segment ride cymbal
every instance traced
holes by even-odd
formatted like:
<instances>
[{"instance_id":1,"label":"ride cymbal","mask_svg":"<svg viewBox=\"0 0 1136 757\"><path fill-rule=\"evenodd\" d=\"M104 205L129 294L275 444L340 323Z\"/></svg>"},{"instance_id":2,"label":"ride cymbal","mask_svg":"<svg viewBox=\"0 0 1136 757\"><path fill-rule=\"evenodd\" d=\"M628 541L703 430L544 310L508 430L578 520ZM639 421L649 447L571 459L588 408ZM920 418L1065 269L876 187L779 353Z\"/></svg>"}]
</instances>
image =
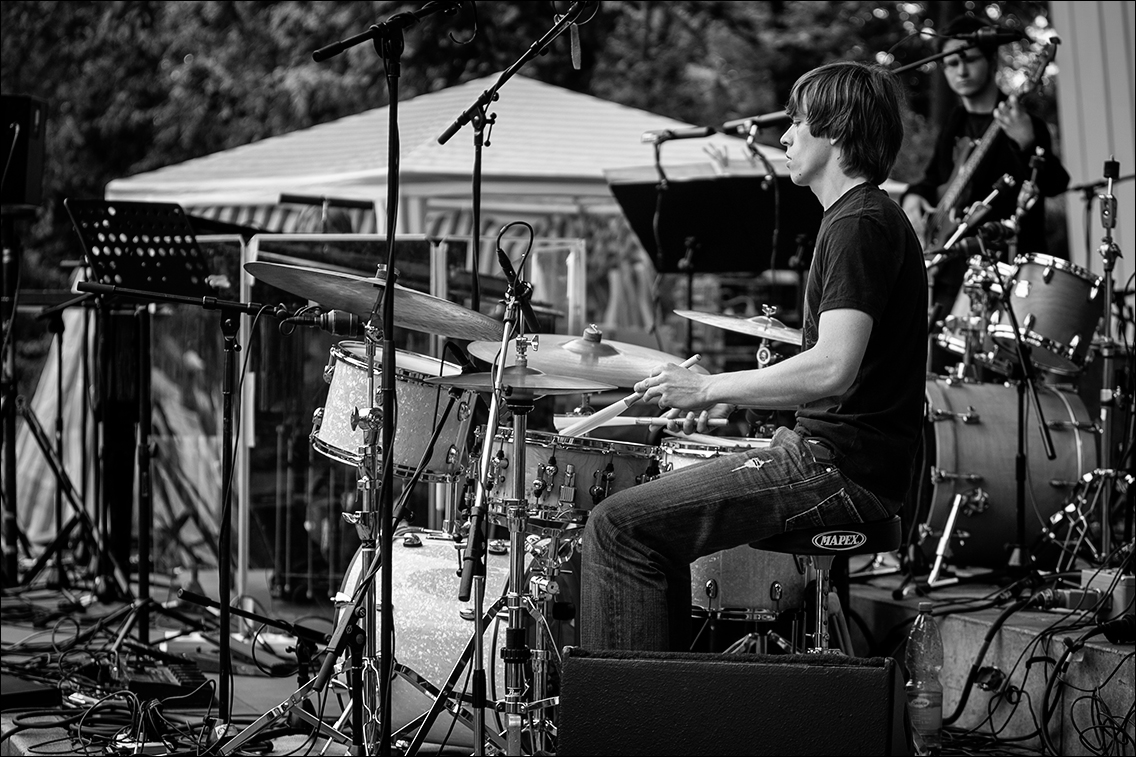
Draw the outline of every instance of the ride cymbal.
<instances>
[{"instance_id":1,"label":"ride cymbal","mask_svg":"<svg viewBox=\"0 0 1136 757\"><path fill-rule=\"evenodd\" d=\"M653 368L664 363L680 363L682 359L664 352L632 344L603 339L600 330L594 326L589 326L582 336L551 334L537 334L537 347L528 349L526 355L529 367L555 374L584 377L622 387L629 387L649 376ZM474 341L467 346L470 355L493 364L501 347L500 342ZM507 344L508 355L506 365L515 365L516 343L514 339Z\"/></svg>"},{"instance_id":2,"label":"ride cymbal","mask_svg":"<svg viewBox=\"0 0 1136 757\"><path fill-rule=\"evenodd\" d=\"M801 330L788 327L776 319L765 315L748 318L727 314L702 313L697 311L675 310L676 314L685 318L730 331L788 343L798 346L802 345Z\"/></svg>"},{"instance_id":3,"label":"ride cymbal","mask_svg":"<svg viewBox=\"0 0 1136 757\"><path fill-rule=\"evenodd\" d=\"M377 297L388 284L384 279L362 277L350 274L313 268L256 261L244 264L245 270L257 280L317 303L325 308L345 311L369 320ZM475 340L501 339L503 324L488 316L443 299L394 284L394 317L396 326L435 335L458 339Z\"/></svg>"}]
</instances>

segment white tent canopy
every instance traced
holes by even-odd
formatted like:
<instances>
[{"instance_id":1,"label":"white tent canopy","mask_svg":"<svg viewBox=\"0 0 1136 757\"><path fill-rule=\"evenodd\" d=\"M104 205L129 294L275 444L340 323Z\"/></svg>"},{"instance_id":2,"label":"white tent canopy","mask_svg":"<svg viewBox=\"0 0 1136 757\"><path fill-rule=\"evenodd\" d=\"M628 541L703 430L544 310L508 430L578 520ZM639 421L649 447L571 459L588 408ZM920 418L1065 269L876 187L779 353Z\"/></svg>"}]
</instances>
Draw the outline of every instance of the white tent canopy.
<instances>
[{"instance_id":1,"label":"white tent canopy","mask_svg":"<svg viewBox=\"0 0 1136 757\"><path fill-rule=\"evenodd\" d=\"M619 212L605 182L605 170L653 165L654 147L641 141L643 132L686 127L685 123L517 75L504 82L487 113L496 116L482 152L482 207L534 212ZM375 231L382 231L386 195L389 107L380 108L109 183L106 189L106 199L179 203L187 209L221 206L275 206L283 193L374 202L378 217ZM430 213L468 209L472 206L473 128L467 124L442 146L436 138L500 78L496 74L400 102L398 111L400 142L400 233L427 233ZM718 134L707 138L670 141L661 146L661 163L666 167L700 162L724 169L749 166L748 150L740 139ZM778 173L784 172L784 154L779 148L760 148Z\"/></svg>"}]
</instances>

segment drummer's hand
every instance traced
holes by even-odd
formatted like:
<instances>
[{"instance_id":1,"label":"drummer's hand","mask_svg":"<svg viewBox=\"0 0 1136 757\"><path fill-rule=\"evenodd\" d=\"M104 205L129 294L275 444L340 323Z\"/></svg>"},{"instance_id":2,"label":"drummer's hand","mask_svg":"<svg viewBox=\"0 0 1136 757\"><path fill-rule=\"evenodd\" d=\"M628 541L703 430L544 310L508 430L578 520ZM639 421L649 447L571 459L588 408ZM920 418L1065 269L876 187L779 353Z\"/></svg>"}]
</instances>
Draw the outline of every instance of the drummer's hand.
<instances>
[{"instance_id":1,"label":"drummer's hand","mask_svg":"<svg viewBox=\"0 0 1136 757\"><path fill-rule=\"evenodd\" d=\"M709 421L713 419L728 418L736 408L733 404L721 403L698 412L692 411L684 411L674 408L662 416L673 420L666 426L667 430L689 434L696 432L705 434L712 431Z\"/></svg>"},{"instance_id":2,"label":"drummer's hand","mask_svg":"<svg viewBox=\"0 0 1136 757\"><path fill-rule=\"evenodd\" d=\"M700 410L709 406L706 398L707 374L693 371L674 364L669 363L657 367L648 378L637 383L634 388L636 392L641 394L643 403L656 403L662 409Z\"/></svg>"}]
</instances>

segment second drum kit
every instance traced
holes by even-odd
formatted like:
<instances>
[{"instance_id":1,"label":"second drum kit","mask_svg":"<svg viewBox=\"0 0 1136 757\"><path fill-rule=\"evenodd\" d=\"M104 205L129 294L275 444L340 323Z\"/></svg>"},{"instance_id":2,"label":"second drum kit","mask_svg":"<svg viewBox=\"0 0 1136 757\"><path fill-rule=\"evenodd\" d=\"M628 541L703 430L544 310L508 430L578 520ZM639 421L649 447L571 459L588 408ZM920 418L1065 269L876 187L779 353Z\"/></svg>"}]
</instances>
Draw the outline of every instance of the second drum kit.
<instances>
[{"instance_id":1,"label":"second drum kit","mask_svg":"<svg viewBox=\"0 0 1136 757\"><path fill-rule=\"evenodd\" d=\"M506 620L506 643L488 666L491 688L504 680L504 697L493 687L486 694L505 725L486 729L485 740L513 754L508 741L522 731L527 746L547 750L555 747L555 681L561 647L576 641L573 601L579 585L574 563L589 510L616 492L714 456L750 446L768 444L768 439L695 435L670 438L657 445L602 439L569 432L590 416L589 396L634 385L661 363L682 363L680 356L607 339L592 325L579 336L544 334L504 338L508 325L450 302L395 285L394 318L399 327L468 342L467 353L493 367L489 372L464 372L459 365L405 350L397 351L395 374L396 421L389 461L396 477L450 485L452 495L465 480L463 493L450 497L442 531L403 527L396 531L392 598L397 640L392 735L399 738L472 746L477 714L453 702L469 700L454 692L472 660L480 630L468 621L482 616L457 600L457 581L470 540L471 513L482 504L490 523L509 532L508 545L492 539L485 564L486 587L500 595L483 616ZM713 616L765 621L803 606L806 577L789 555L767 555L747 547L708 556L692 566L692 618ZM379 400L368 395L379 379L367 373L366 341L346 339L333 346L323 375L329 389L324 407L315 409L310 437L313 448L332 460L364 470L366 414ZM329 309L366 316L385 281L319 269L255 261L245 268L255 279ZM681 316L767 340L800 346L800 333L767 316L749 319L676 310ZM544 397L579 394L585 399L572 415L556 416L555 431L527 430L525 419L535 402ZM666 422L652 417L610 415L601 425L659 427ZM354 593L362 573L356 553L336 599L342 603ZM471 428L478 398L491 399L490 423ZM496 427L494 411L498 401L509 409L513 425ZM444 706L459 727L430 723ZM381 348L377 347L371 371L381 366Z\"/></svg>"}]
</instances>

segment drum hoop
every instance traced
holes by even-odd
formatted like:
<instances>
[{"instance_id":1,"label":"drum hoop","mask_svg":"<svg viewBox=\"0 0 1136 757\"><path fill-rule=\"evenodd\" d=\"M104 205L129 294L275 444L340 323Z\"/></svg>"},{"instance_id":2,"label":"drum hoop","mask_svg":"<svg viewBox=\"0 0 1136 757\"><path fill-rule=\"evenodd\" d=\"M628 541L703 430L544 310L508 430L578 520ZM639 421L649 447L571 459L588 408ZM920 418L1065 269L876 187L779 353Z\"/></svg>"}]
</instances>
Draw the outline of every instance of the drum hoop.
<instances>
[{"instance_id":1,"label":"drum hoop","mask_svg":"<svg viewBox=\"0 0 1136 757\"><path fill-rule=\"evenodd\" d=\"M574 437L539 431L526 431L526 444L545 448L572 449L583 450L590 449L601 454L616 453L639 457L657 457L660 449L656 446L629 442L622 442L584 437ZM513 428L500 428L495 435L496 439L503 442L513 442Z\"/></svg>"},{"instance_id":2,"label":"drum hoop","mask_svg":"<svg viewBox=\"0 0 1136 757\"><path fill-rule=\"evenodd\" d=\"M1052 256L1038 253L1030 253L1016 256L1015 262L1019 269L1027 263L1034 263L1047 267L1051 267L1071 274L1083 279L1092 286L1100 286L1102 278L1084 268L1066 260ZM1017 270L1013 276L1017 278Z\"/></svg>"},{"instance_id":3,"label":"drum hoop","mask_svg":"<svg viewBox=\"0 0 1136 757\"><path fill-rule=\"evenodd\" d=\"M688 441L680 439L667 439L660 442L660 448L664 454L669 453L673 454L685 451L690 452L706 451L715 453L707 457L711 457L748 451L754 449L763 449L769 447L770 439L752 439L756 443L751 444L737 443L740 437L729 438L723 437L723 442L730 440L730 444L714 445Z\"/></svg>"},{"instance_id":4,"label":"drum hoop","mask_svg":"<svg viewBox=\"0 0 1136 757\"><path fill-rule=\"evenodd\" d=\"M1022 340L1034 347L1038 347L1079 367L1083 367L1085 360L1076 354L1076 350L1057 342L1034 331L1028 329L1025 333L1021 333ZM988 327L988 331L993 338L1003 337L1008 341L1012 341L1014 332L1012 326L1001 324L993 324Z\"/></svg>"},{"instance_id":5,"label":"drum hoop","mask_svg":"<svg viewBox=\"0 0 1136 757\"><path fill-rule=\"evenodd\" d=\"M309 440L313 447L320 453L337 462L347 465L358 466L362 460L362 455L352 455L314 435L310 435ZM430 483L447 484L456 481L461 471L450 473L433 472L428 469L424 469L418 480ZM409 478L413 475L415 468L399 463L393 463L393 473L400 478Z\"/></svg>"},{"instance_id":6,"label":"drum hoop","mask_svg":"<svg viewBox=\"0 0 1136 757\"><path fill-rule=\"evenodd\" d=\"M460 366L434 357L407 350L396 348L396 364L395 368L396 380L405 380L412 379L422 383L427 379L459 374L461 370ZM364 345L358 340L345 340L332 346L331 351L336 358L357 368L364 372L366 371L365 359L361 359L358 355L342 347L343 344L351 344ZM397 365L399 356L419 358L432 362L436 361L438 365L443 367L448 372L441 374L427 373ZM376 346L376 357L381 359L382 347ZM469 389L462 392L468 393Z\"/></svg>"}]
</instances>

